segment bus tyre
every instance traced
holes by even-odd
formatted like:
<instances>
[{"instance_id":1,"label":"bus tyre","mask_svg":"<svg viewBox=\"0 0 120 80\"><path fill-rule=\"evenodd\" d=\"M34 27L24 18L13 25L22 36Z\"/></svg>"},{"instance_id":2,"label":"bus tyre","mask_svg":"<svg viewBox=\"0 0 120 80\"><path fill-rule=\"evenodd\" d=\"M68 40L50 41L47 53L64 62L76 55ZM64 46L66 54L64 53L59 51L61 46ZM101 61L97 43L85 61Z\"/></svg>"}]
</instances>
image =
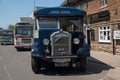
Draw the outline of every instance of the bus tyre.
<instances>
[{"instance_id":1,"label":"bus tyre","mask_svg":"<svg viewBox=\"0 0 120 80\"><path fill-rule=\"evenodd\" d=\"M80 70L81 72L85 72L87 68L87 58L81 58L80 63L81 63L80 66Z\"/></svg>"},{"instance_id":2,"label":"bus tyre","mask_svg":"<svg viewBox=\"0 0 120 80\"><path fill-rule=\"evenodd\" d=\"M38 62L37 59L33 58L31 58L31 62L32 70L35 74L39 74L41 70L41 66Z\"/></svg>"},{"instance_id":3,"label":"bus tyre","mask_svg":"<svg viewBox=\"0 0 120 80\"><path fill-rule=\"evenodd\" d=\"M80 71L80 64L81 66L80 61L77 61L76 64L76 70L79 71Z\"/></svg>"},{"instance_id":4,"label":"bus tyre","mask_svg":"<svg viewBox=\"0 0 120 80\"><path fill-rule=\"evenodd\" d=\"M18 48L16 48L17 51L22 51Z\"/></svg>"}]
</instances>

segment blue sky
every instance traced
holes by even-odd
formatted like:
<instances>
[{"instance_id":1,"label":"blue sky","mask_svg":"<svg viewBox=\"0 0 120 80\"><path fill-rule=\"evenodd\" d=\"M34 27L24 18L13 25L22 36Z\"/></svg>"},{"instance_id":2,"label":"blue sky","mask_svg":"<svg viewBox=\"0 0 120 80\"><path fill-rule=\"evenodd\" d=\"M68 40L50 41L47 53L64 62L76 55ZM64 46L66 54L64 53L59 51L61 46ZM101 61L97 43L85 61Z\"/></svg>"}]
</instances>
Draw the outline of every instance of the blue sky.
<instances>
[{"instance_id":1,"label":"blue sky","mask_svg":"<svg viewBox=\"0 0 120 80\"><path fill-rule=\"evenodd\" d=\"M34 0L0 0L0 27L5 28L3 29L7 29L8 25L13 24L13 25L18 22L20 21L20 17L30 17L30 14L34 7ZM65 0L35 0L35 2L36 6L49 7L60 6L60 4Z\"/></svg>"}]
</instances>

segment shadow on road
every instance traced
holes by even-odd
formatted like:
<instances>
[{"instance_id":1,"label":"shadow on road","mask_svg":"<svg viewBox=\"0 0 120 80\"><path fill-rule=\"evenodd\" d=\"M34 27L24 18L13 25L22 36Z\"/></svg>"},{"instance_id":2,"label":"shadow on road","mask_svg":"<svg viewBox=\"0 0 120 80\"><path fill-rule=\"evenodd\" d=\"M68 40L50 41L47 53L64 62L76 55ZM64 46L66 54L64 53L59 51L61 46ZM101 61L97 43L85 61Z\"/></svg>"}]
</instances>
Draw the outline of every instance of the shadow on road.
<instances>
[{"instance_id":1,"label":"shadow on road","mask_svg":"<svg viewBox=\"0 0 120 80\"><path fill-rule=\"evenodd\" d=\"M30 49L17 49L17 52L30 52L32 50Z\"/></svg>"},{"instance_id":2,"label":"shadow on road","mask_svg":"<svg viewBox=\"0 0 120 80\"><path fill-rule=\"evenodd\" d=\"M88 62L87 71L85 72L81 72L77 70L74 68L61 68L47 69L43 69L41 73L41 74L45 75L54 76L72 76L85 75L98 74L102 72L103 71L108 71L109 69L113 69L114 67L108 65L103 62L100 61L92 57L91 56L88 60Z\"/></svg>"},{"instance_id":3,"label":"shadow on road","mask_svg":"<svg viewBox=\"0 0 120 80\"><path fill-rule=\"evenodd\" d=\"M54 68L54 70L52 69L46 69L42 70L41 74L42 73L43 75L47 75L51 76L49 75L54 76L70 76L77 75L75 76L79 75L83 75L87 73L86 72L84 73L79 71L74 68Z\"/></svg>"},{"instance_id":4,"label":"shadow on road","mask_svg":"<svg viewBox=\"0 0 120 80\"><path fill-rule=\"evenodd\" d=\"M114 69L115 68L103 62L92 57L91 57L89 58L88 59L88 72L92 72L94 74L101 73L102 71L106 71L110 69Z\"/></svg>"}]
</instances>

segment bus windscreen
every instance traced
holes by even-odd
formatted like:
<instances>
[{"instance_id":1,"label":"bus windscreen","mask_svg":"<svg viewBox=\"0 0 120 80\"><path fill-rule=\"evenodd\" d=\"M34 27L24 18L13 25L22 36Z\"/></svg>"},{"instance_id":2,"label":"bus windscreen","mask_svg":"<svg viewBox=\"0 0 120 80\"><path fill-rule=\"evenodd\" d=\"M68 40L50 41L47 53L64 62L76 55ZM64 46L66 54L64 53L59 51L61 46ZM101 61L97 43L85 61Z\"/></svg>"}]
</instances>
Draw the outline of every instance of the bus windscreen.
<instances>
[{"instance_id":1,"label":"bus windscreen","mask_svg":"<svg viewBox=\"0 0 120 80\"><path fill-rule=\"evenodd\" d=\"M16 27L15 30L15 35L33 35L33 27L27 26L29 27L20 26L18 27Z\"/></svg>"}]
</instances>

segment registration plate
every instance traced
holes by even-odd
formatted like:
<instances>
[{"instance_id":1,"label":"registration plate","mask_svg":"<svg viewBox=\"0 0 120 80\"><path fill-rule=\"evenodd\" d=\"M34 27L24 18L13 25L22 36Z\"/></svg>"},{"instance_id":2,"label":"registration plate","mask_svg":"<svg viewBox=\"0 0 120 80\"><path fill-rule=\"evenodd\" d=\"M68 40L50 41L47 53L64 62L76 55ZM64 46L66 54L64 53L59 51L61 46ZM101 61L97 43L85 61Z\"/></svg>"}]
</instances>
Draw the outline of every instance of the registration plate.
<instances>
[{"instance_id":1,"label":"registration plate","mask_svg":"<svg viewBox=\"0 0 120 80\"><path fill-rule=\"evenodd\" d=\"M53 62L57 62L61 63L70 62L70 59L53 59Z\"/></svg>"},{"instance_id":2,"label":"registration plate","mask_svg":"<svg viewBox=\"0 0 120 80\"><path fill-rule=\"evenodd\" d=\"M69 65L69 63L55 63L55 67L68 67Z\"/></svg>"},{"instance_id":3,"label":"registration plate","mask_svg":"<svg viewBox=\"0 0 120 80\"><path fill-rule=\"evenodd\" d=\"M24 48L30 48L30 46L24 46Z\"/></svg>"}]
</instances>

